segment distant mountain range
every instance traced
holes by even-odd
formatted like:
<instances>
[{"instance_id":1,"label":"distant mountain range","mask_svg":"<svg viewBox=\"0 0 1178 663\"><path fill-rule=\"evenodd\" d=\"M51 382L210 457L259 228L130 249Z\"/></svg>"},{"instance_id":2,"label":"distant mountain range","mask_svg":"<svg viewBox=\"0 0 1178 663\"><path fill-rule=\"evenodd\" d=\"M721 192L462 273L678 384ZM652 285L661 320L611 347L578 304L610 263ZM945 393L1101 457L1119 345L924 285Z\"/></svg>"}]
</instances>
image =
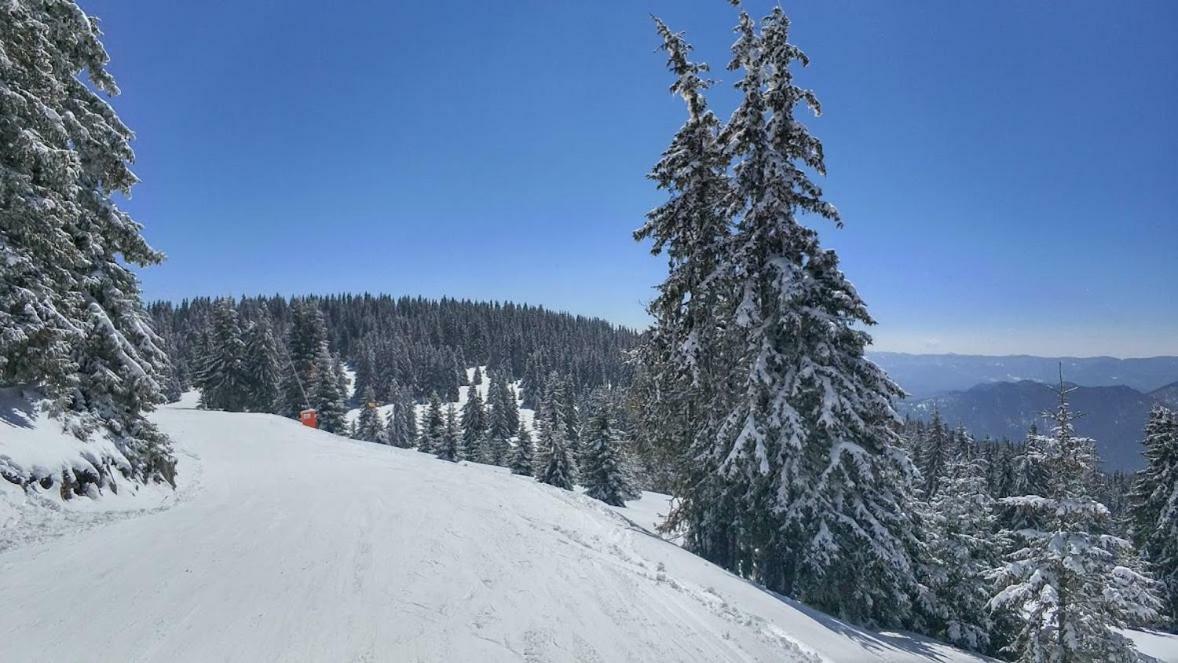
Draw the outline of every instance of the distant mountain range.
<instances>
[{"instance_id":1,"label":"distant mountain range","mask_svg":"<svg viewBox=\"0 0 1178 663\"><path fill-rule=\"evenodd\" d=\"M869 357L883 368L915 399L922 399L952 391L966 390L976 385L992 382L1014 382L1027 380L1051 384L1058 383L1061 363L1065 381L1088 387L1113 386L1128 386L1140 392L1152 392L1178 381L1178 357L1170 356L1123 359L1108 357L1077 358L1071 357L1042 357L1022 355L998 356L943 354L924 355L886 352L870 352ZM1178 387L1170 392L1178 399Z\"/></svg>"},{"instance_id":2,"label":"distant mountain range","mask_svg":"<svg viewBox=\"0 0 1178 663\"><path fill-rule=\"evenodd\" d=\"M1107 469L1132 470L1141 467L1140 440L1149 411L1156 403L1178 409L1178 356L1125 359L1109 357L1076 358L1072 357L994 356L945 354L927 355L884 352L868 353L910 396L900 404L900 413L927 420L936 408L950 425L963 425L973 436L1022 440L1031 424L1036 422L1046 431L1041 414L1055 407L1061 366L1065 382L1078 387L1068 396L1075 410L1083 415L1076 423L1079 433L1094 438Z\"/></svg>"},{"instance_id":3,"label":"distant mountain range","mask_svg":"<svg viewBox=\"0 0 1178 663\"><path fill-rule=\"evenodd\" d=\"M903 401L900 406L900 413L927 420L936 408L947 423L962 426L976 437L1006 438L1017 441L1022 440L1033 422L1045 432L1051 425L1042 418L1042 413L1054 409L1058 401L1055 387L1039 382L1023 380L1015 382L996 382L981 384L962 391L954 391L924 399ZM1141 467L1140 442L1149 411L1158 403L1178 407L1178 381L1147 393L1125 386L1076 386L1068 398L1075 411L1081 415L1075 425L1080 434L1094 438L1106 469L1131 471Z\"/></svg>"}]
</instances>

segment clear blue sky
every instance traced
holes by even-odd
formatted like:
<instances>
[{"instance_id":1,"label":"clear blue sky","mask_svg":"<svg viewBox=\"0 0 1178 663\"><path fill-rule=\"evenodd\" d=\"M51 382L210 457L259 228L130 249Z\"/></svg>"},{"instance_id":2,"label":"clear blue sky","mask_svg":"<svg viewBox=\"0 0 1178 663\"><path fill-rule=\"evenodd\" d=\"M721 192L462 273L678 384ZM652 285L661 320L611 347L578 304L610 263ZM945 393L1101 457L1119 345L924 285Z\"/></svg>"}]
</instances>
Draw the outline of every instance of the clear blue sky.
<instances>
[{"instance_id":1,"label":"clear blue sky","mask_svg":"<svg viewBox=\"0 0 1178 663\"><path fill-rule=\"evenodd\" d=\"M363 291L525 301L642 327L643 307L665 266L629 237L661 196L643 176L683 120L648 14L655 13L689 36L719 82L712 102L726 118L734 100L726 61L735 11L724 1L401 2L80 0L100 20L122 94L113 104L136 133L137 171L142 180L128 206L169 261L141 273L146 296L155 299L197 295ZM825 115L808 123L827 146L829 197L842 211L847 227L823 232L878 319L876 347L889 350L1141 356L1178 351L1178 2L980 2L823 0L787 3L796 41L815 61L801 77L825 103ZM749 8L759 16L772 5L751 1Z\"/></svg>"}]
</instances>

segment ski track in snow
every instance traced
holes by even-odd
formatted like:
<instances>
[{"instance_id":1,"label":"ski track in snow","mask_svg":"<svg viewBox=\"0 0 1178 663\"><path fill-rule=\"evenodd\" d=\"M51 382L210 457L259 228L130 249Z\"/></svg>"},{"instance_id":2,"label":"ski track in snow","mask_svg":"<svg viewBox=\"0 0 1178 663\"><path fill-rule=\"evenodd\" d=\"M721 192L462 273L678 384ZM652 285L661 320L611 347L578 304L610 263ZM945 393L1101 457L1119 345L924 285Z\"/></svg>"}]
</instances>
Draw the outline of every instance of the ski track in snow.
<instances>
[{"instance_id":1,"label":"ski track in snow","mask_svg":"<svg viewBox=\"0 0 1178 663\"><path fill-rule=\"evenodd\" d=\"M976 657L912 635L866 632L764 591L656 537L644 529L661 508L656 496L631 513L485 465L446 463L417 452L347 440L271 415L206 412L170 405L153 416L182 454L180 490L166 508L94 517L79 527L58 528L48 538L24 540L0 555L0 637L5 661L506 661L552 662L727 661L977 661Z\"/></svg>"}]
</instances>

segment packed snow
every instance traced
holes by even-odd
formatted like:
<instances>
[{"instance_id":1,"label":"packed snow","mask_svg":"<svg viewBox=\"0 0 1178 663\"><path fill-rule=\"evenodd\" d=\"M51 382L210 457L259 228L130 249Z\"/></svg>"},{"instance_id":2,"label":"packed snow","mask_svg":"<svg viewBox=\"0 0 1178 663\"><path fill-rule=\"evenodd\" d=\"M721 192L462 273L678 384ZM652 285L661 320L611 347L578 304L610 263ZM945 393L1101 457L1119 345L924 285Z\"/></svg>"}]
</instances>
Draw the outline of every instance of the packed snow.
<instances>
[{"instance_id":1,"label":"packed snow","mask_svg":"<svg viewBox=\"0 0 1178 663\"><path fill-rule=\"evenodd\" d=\"M552 488L488 465L442 462L418 452L343 439L273 415L199 411L191 394L180 403L160 409L152 417L173 439L181 459L178 488L167 502L114 516L112 495L55 504L72 516L67 527L46 527L31 521L5 522L5 529L39 531L0 553L0 634L5 660L34 661L653 661L977 661L983 659L913 635L865 631L760 589L649 533L669 507L666 497L649 493L626 509L612 509L581 495ZM1158 660L1178 660L1178 637L1142 633ZM22 491L9 484L0 499Z\"/></svg>"}]
</instances>

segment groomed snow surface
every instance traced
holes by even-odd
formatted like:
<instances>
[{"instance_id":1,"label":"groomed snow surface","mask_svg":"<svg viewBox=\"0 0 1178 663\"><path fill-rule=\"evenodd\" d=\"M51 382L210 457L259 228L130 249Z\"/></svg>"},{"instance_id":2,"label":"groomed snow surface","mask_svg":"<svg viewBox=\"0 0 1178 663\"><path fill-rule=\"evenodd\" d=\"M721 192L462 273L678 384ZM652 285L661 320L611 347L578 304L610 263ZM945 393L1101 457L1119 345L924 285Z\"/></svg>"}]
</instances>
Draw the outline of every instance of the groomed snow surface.
<instances>
[{"instance_id":1,"label":"groomed snow surface","mask_svg":"<svg viewBox=\"0 0 1178 663\"><path fill-rule=\"evenodd\" d=\"M617 509L486 465L445 463L418 452L346 440L276 416L198 411L191 396L153 416L173 439L181 458L179 488L164 503L144 492L140 511L105 511L116 499L43 500L70 517L44 522L12 520L7 527L40 533L21 537L0 554L0 659L7 661L660 661L933 661L944 663L981 659L907 634L867 632L762 591L644 530L665 509L665 498L651 494L629 509ZM1178 651L1178 637L1147 636L1153 655ZM0 505L28 511L19 487L0 491Z\"/></svg>"}]
</instances>

